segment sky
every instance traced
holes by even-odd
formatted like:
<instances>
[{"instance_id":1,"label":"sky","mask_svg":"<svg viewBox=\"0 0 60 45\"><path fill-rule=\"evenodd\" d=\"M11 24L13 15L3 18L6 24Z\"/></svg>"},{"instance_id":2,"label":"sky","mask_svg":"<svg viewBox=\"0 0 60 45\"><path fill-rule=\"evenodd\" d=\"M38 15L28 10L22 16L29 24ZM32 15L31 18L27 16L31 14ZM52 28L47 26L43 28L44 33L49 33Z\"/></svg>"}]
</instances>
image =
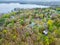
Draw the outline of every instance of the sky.
<instances>
[{"instance_id":1,"label":"sky","mask_svg":"<svg viewBox=\"0 0 60 45\"><path fill-rule=\"evenodd\" d=\"M0 0L1 1L31 1L35 2L38 1L36 2L45 1L49 2L52 1L60 1L60 0Z\"/></svg>"}]
</instances>

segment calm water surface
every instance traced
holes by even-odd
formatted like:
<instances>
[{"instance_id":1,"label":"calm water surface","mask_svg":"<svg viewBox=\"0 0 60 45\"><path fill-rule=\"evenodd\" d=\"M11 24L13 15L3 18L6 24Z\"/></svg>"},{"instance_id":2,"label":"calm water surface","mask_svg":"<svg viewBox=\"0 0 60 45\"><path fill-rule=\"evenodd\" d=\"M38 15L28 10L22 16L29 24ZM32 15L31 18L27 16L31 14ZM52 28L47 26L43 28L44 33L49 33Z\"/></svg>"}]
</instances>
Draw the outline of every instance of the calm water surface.
<instances>
[{"instance_id":1,"label":"calm water surface","mask_svg":"<svg viewBox=\"0 0 60 45\"><path fill-rule=\"evenodd\" d=\"M48 8L50 6L45 6L33 4L25 4L13 3L1 3L0 6L0 13L7 13L14 9L15 8Z\"/></svg>"}]
</instances>

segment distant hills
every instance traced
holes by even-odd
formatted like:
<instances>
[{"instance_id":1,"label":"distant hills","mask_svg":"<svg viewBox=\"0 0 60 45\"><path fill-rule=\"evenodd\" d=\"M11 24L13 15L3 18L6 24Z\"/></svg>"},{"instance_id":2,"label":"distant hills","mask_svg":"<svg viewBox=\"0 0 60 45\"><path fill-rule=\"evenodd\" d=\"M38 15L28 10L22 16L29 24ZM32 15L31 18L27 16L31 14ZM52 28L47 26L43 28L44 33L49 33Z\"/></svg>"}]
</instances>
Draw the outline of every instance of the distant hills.
<instances>
[{"instance_id":1,"label":"distant hills","mask_svg":"<svg viewBox=\"0 0 60 45\"><path fill-rule=\"evenodd\" d=\"M25 2L21 1L20 2L18 1L8 1L10 2L4 1L0 1L0 3L15 3L26 4L34 4L41 5L52 6L59 6L60 8L60 1L58 2L59 1L49 2L27 2L23 1Z\"/></svg>"}]
</instances>

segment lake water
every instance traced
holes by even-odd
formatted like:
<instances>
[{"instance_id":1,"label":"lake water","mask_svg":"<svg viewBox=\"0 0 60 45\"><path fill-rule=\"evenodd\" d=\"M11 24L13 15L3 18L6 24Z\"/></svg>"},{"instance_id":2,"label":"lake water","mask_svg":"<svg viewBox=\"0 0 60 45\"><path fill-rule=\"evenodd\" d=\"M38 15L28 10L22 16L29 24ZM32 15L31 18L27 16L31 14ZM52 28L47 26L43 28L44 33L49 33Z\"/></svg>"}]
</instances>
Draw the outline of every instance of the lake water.
<instances>
[{"instance_id":1,"label":"lake water","mask_svg":"<svg viewBox=\"0 0 60 45\"><path fill-rule=\"evenodd\" d=\"M33 4L26 4L14 3L0 3L0 13L8 13L9 12L15 8L25 8L23 9L32 8L48 8L50 6L45 6Z\"/></svg>"}]
</instances>

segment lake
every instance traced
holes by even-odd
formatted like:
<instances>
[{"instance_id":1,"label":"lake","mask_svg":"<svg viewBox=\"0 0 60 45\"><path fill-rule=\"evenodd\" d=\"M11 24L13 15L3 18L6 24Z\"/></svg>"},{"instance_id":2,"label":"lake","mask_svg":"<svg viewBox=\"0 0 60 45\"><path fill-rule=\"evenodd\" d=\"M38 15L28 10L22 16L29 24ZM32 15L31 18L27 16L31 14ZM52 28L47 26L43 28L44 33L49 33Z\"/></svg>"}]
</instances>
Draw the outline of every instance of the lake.
<instances>
[{"instance_id":1,"label":"lake","mask_svg":"<svg viewBox=\"0 0 60 45\"><path fill-rule=\"evenodd\" d=\"M30 8L28 9L35 8L48 8L50 6L45 6L33 4L26 4L14 3L0 3L0 13L7 13L14 9L15 8L21 8L25 9Z\"/></svg>"}]
</instances>

